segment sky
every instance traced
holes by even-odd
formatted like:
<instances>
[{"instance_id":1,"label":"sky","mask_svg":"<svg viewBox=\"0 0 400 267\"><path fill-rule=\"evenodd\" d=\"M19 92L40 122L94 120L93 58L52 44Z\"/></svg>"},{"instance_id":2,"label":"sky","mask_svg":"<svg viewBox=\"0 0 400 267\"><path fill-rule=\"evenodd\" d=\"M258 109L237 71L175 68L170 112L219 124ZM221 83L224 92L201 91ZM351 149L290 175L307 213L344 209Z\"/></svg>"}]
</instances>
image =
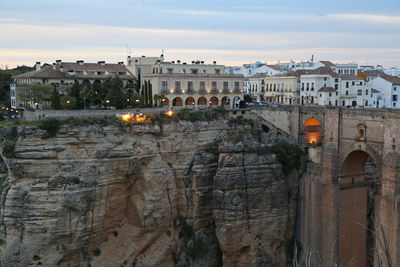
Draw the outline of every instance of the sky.
<instances>
[{"instance_id":1,"label":"sky","mask_svg":"<svg viewBox=\"0 0 400 267\"><path fill-rule=\"evenodd\" d=\"M339 63L356 62L361 65L373 65L380 64L386 67L400 67L400 0L337 0L333 1L309 0L204 0L200 1L182 0L71 0L65 1L43 0L0 0L0 68L11 67L24 64L31 66L37 61L51 63L58 59L65 61L85 60L85 62L95 62L103 60L110 62L126 61L127 55L136 56L159 56L163 48L166 61L178 60L190 62L194 60L203 60L209 63L213 61L230 66L259 61L269 63L310 60L312 55L318 60L329 60Z\"/></svg>"}]
</instances>

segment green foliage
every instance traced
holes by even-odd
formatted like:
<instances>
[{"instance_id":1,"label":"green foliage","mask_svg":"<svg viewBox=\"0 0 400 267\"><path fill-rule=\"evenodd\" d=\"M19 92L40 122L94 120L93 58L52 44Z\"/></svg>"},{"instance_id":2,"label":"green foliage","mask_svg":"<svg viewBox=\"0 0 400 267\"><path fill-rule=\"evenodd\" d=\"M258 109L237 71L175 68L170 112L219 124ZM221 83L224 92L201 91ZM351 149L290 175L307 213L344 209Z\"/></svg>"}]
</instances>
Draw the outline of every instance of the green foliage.
<instances>
[{"instance_id":1,"label":"green foliage","mask_svg":"<svg viewBox=\"0 0 400 267\"><path fill-rule=\"evenodd\" d=\"M104 83L102 88L107 88L108 94L107 92L106 100L108 100L110 105L119 109L124 107L126 101L125 100L125 94L123 90L123 83L121 79L117 76L115 76L115 77L107 79Z\"/></svg>"},{"instance_id":2,"label":"green foliage","mask_svg":"<svg viewBox=\"0 0 400 267\"><path fill-rule=\"evenodd\" d=\"M47 131L47 136L45 137L51 137L56 135L60 128L62 124L62 121L59 120L54 118L48 118L50 119L45 119L41 121L40 120L39 127L40 128Z\"/></svg>"},{"instance_id":3,"label":"green foliage","mask_svg":"<svg viewBox=\"0 0 400 267\"><path fill-rule=\"evenodd\" d=\"M67 109L72 109L76 107L77 103L77 101L75 97L68 95L62 95L60 98L60 103L62 108Z\"/></svg>"},{"instance_id":4,"label":"green foliage","mask_svg":"<svg viewBox=\"0 0 400 267\"><path fill-rule=\"evenodd\" d=\"M5 140L3 143L2 148L2 152L4 156L9 157L11 156L15 149L16 142L12 140Z\"/></svg>"},{"instance_id":5,"label":"green foliage","mask_svg":"<svg viewBox=\"0 0 400 267\"><path fill-rule=\"evenodd\" d=\"M56 187L64 185L75 185L80 183L81 182L79 178L77 177L56 177L49 181L48 184L51 187Z\"/></svg>"},{"instance_id":6,"label":"green foliage","mask_svg":"<svg viewBox=\"0 0 400 267\"><path fill-rule=\"evenodd\" d=\"M249 125L252 127L254 126L254 121L250 119L246 119L242 116L238 116L235 118L230 118L228 122L228 124L232 127L233 125L233 127Z\"/></svg>"},{"instance_id":7,"label":"green foliage","mask_svg":"<svg viewBox=\"0 0 400 267\"><path fill-rule=\"evenodd\" d=\"M182 224L182 227L180 232L179 233L179 238L191 238L194 234L193 227L190 225L186 223L186 221L185 220Z\"/></svg>"},{"instance_id":8,"label":"green foliage","mask_svg":"<svg viewBox=\"0 0 400 267\"><path fill-rule=\"evenodd\" d=\"M74 126L81 126L94 125L107 126L111 125L120 126L129 126L129 124L122 121L118 118L114 116L107 116L103 117L83 118L69 118L63 121L61 121L61 124L66 124Z\"/></svg>"},{"instance_id":9,"label":"green foliage","mask_svg":"<svg viewBox=\"0 0 400 267\"><path fill-rule=\"evenodd\" d=\"M0 101L9 101L10 84L13 82L13 76L27 72L33 70L33 68L25 66L18 66L17 68L11 69L0 70ZM11 105L6 105L9 106Z\"/></svg>"},{"instance_id":10,"label":"green foliage","mask_svg":"<svg viewBox=\"0 0 400 267\"><path fill-rule=\"evenodd\" d=\"M282 169L285 175L287 175L291 173L294 169L299 170L301 166L301 158L304 153L299 146L283 141L279 141L272 146L272 151L277 155L278 159L282 166Z\"/></svg>"},{"instance_id":11,"label":"green foliage","mask_svg":"<svg viewBox=\"0 0 400 267\"><path fill-rule=\"evenodd\" d=\"M216 108L204 111L191 111L187 109L183 109L177 114L177 118L181 120L189 121L193 122L198 121L211 121L216 120L222 118L225 114L225 110L221 107L217 107L219 108Z\"/></svg>"},{"instance_id":12,"label":"green foliage","mask_svg":"<svg viewBox=\"0 0 400 267\"><path fill-rule=\"evenodd\" d=\"M57 110L59 110L61 108L60 97L60 96L55 86L54 86L53 90L52 103L52 107Z\"/></svg>"},{"instance_id":13,"label":"green foliage","mask_svg":"<svg viewBox=\"0 0 400 267\"><path fill-rule=\"evenodd\" d=\"M192 239L192 243L188 248L188 256L193 259L195 259L202 258L207 252L208 248L207 243L206 243L199 237L195 236L194 235Z\"/></svg>"},{"instance_id":14,"label":"green foliage","mask_svg":"<svg viewBox=\"0 0 400 267\"><path fill-rule=\"evenodd\" d=\"M252 97L250 95L246 94L244 96L244 101L250 103L254 102L253 101Z\"/></svg>"},{"instance_id":15,"label":"green foliage","mask_svg":"<svg viewBox=\"0 0 400 267\"><path fill-rule=\"evenodd\" d=\"M54 90L52 86L38 83L35 83L30 86L20 88L20 98L27 102L36 103L39 105L44 105L44 102L47 101L51 100L53 96L53 90Z\"/></svg>"}]
</instances>

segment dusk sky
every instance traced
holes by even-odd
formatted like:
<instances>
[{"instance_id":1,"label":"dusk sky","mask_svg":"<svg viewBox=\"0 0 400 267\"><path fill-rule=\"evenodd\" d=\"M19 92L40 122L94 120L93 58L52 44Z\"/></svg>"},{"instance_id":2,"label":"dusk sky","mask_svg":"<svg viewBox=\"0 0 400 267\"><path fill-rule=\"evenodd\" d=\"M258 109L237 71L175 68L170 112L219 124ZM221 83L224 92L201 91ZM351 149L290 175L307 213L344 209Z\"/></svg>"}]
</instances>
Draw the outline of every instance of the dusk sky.
<instances>
[{"instance_id":1,"label":"dusk sky","mask_svg":"<svg viewBox=\"0 0 400 267\"><path fill-rule=\"evenodd\" d=\"M220 64L235 65L257 61L272 63L279 61L284 62L291 60L309 60L314 53L316 60L331 60L335 62L357 62L361 64L381 64L387 67L395 66L400 67L400 0L360 1L282 0L278 1L258 0L243 1L233 0L204 0L195 2L187 0L85 0L56 1L52 0L0 0L0 68L11 67L22 64L31 65L38 61L51 63L58 59L65 61L74 61L82 59L88 62L96 62L103 59L109 62L126 61L128 44L131 56L159 56L163 48L167 60L177 60L190 61L199 59L208 62L215 60Z\"/></svg>"}]
</instances>

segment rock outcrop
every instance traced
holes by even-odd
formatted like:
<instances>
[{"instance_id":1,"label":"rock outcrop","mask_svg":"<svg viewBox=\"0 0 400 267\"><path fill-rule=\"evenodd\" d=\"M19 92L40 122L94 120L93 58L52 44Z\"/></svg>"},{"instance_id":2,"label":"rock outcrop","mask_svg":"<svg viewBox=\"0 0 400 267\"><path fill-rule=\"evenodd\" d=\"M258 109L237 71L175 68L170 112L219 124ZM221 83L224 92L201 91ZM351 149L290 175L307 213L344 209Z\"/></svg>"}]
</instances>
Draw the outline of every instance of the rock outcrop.
<instances>
[{"instance_id":1,"label":"rock outcrop","mask_svg":"<svg viewBox=\"0 0 400 267\"><path fill-rule=\"evenodd\" d=\"M128 128L113 126L101 127L96 125L75 127L63 126L55 137L45 138L46 132L34 127L20 129L15 151L1 163L0 236L1 262L7 266L219 266L277 266L285 264L285 240L292 235L295 215L295 203L297 184L295 174L289 177L284 176L275 155L267 149L258 149L263 142L261 137L249 146L248 140L234 144L226 141L231 127L223 120L211 122L173 122L162 125L139 125Z\"/></svg>"}]
</instances>

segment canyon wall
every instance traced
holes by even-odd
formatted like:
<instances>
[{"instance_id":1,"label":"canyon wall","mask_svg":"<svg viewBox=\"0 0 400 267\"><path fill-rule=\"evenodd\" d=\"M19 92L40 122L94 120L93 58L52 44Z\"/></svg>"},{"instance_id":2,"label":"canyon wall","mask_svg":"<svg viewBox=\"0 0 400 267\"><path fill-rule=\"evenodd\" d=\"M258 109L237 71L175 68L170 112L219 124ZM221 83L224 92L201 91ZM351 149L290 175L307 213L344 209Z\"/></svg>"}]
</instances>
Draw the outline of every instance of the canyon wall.
<instances>
[{"instance_id":1,"label":"canyon wall","mask_svg":"<svg viewBox=\"0 0 400 267\"><path fill-rule=\"evenodd\" d=\"M240 140L231 137L232 127L227 121L219 120L211 122L195 122L177 121L159 125L137 125L129 127L92 125L75 127L68 125L63 125L55 137L47 137L46 131L33 127L19 128L15 151L3 156L0 166L1 195L0 200L0 263L6 266L218 266L286 266L285 243L293 234L295 220L298 176L296 171L285 176L277 156L269 149L278 137L273 133L259 133L256 137L240 132Z\"/></svg>"}]
</instances>

